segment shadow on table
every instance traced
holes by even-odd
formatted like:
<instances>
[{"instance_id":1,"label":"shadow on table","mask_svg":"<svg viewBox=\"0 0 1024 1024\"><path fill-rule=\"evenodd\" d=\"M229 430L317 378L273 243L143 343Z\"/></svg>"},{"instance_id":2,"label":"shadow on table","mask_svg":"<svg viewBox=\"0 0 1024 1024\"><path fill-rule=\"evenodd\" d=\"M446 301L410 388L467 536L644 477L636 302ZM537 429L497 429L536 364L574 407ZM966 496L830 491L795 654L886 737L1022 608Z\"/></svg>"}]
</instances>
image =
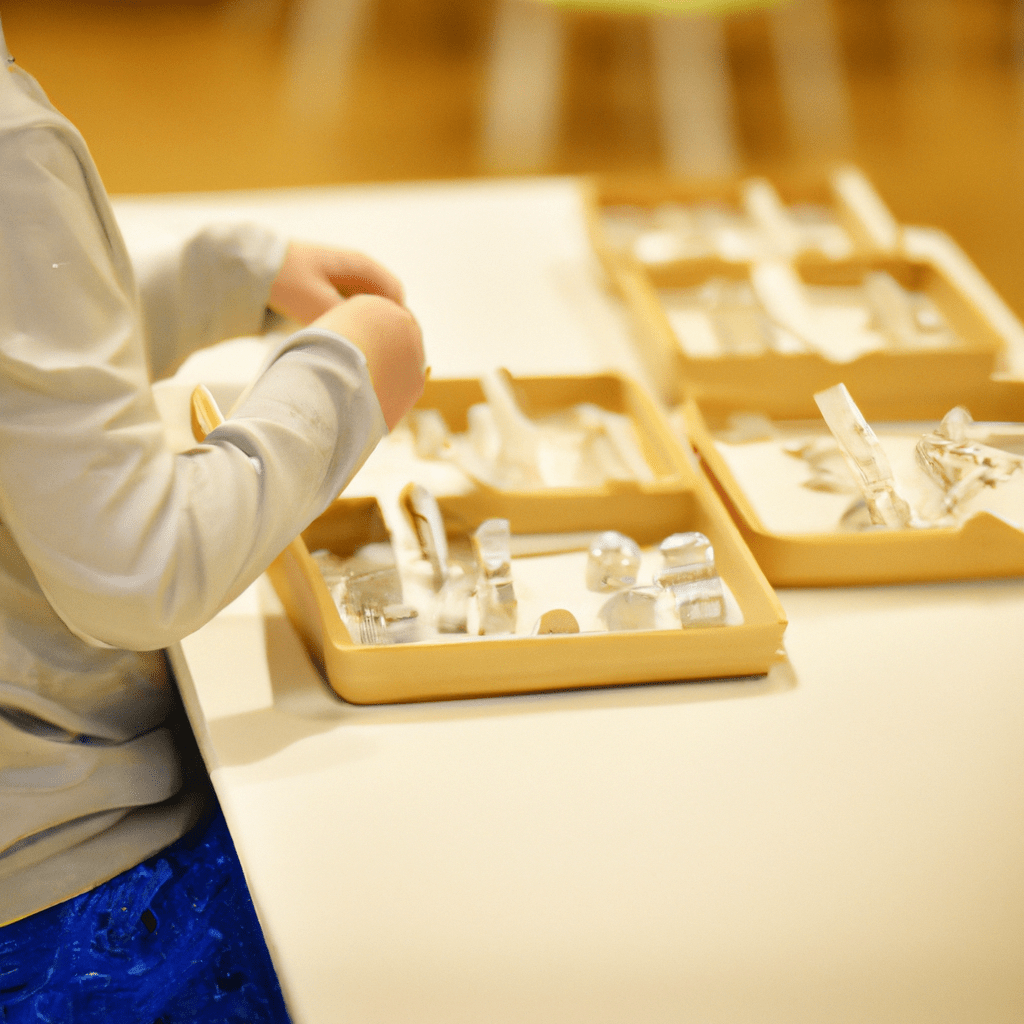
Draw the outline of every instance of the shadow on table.
<instances>
[{"instance_id":1,"label":"shadow on table","mask_svg":"<svg viewBox=\"0 0 1024 1024\"><path fill-rule=\"evenodd\" d=\"M794 689L797 681L788 660L779 661L767 675L713 680L638 684L550 692L386 705L353 705L339 698L322 678L284 614L269 614L263 619L267 661L273 698L273 705L218 719L210 723L222 764L251 763L318 734L353 725L406 725L501 717L640 707L674 706L715 701L746 699L782 694Z\"/></svg>"}]
</instances>

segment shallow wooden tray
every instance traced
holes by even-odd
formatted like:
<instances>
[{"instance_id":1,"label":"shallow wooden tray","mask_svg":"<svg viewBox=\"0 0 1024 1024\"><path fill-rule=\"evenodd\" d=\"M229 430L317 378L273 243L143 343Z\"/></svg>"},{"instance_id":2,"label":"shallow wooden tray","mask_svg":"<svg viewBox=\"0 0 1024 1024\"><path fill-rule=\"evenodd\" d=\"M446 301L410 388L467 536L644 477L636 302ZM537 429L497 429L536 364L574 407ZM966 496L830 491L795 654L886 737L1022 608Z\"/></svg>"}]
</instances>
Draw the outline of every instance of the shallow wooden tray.
<instances>
[{"instance_id":1,"label":"shallow wooden tray","mask_svg":"<svg viewBox=\"0 0 1024 1024\"><path fill-rule=\"evenodd\" d=\"M617 248L607 228L606 216L611 209L626 207L651 210L669 203L687 205L715 203L739 213L747 213L744 192L751 183L764 179L732 176L715 180L674 179L662 176L650 177L594 176L584 183L584 211L591 244L613 285L617 285L620 263L633 262L635 258ZM774 178L768 182L783 207L810 205L827 209L838 226L845 230L852 247L851 255L895 254L901 246L902 229L868 178L855 166L841 165L826 170ZM664 269L689 261L682 258L659 264ZM811 259L827 259L824 255L812 250L803 254ZM775 253L782 256L798 256L799 249Z\"/></svg>"},{"instance_id":2,"label":"shallow wooden tray","mask_svg":"<svg viewBox=\"0 0 1024 1024\"><path fill-rule=\"evenodd\" d=\"M959 339L959 346L877 350L844 362L816 352L729 354L699 357L685 352L666 314L658 290L664 287L694 287L714 277L738 280L749 278L752 265L700 260L650 272L635 265L620 267L620 282L634 319L636 340L655 380L664 383L661 397L667 400L727 401L737 407L767 404L770 414L786 415L816 392L842 381L864 403L885 405L901 399L910 380L918 397L928 405L957 402L957 395L990 379L1009 340L1004 322L993 319L989 306L978 303L974 289L956 269L965 263L896 254L830 262L796 262L795 269L808 285L857 285L873 269L888 272L905 288L928 295Z\"/></svg>"},{"instance_id":3,"label":"shallow wooden tray","mask_svg":"<svg viewBox=\"0 0 1024 1024\"><path fill-rule=\"evenodd\" d=\"M601 488L559 488L516 492L484 487L467 494L437 496L450 536L464 536L487 518L508 518L514 535L616 529L633 537L643 546L654 545L673 532L698 529L711 539L720 573L742 613L742 623L718 627L568 635L435 638L404 644L371 646L354 643L308 551L323 547L344 556L366 543L388 538L378 497L340 498L302 534L303 549L294 545L272 565L269 576L310 655L338 695L353 703L403 702L640 683L765 674L777 657L786 624L782 608L715 492L682 451L658 408L632 382L613 377L529 378L517 382L532 411L543 412L585 400L631 410L643 426L639 433L654 468L663 472L657 482ZM476 381L432 381L421 404L441 410L452 429L459 429L469 405L483 397Z\"/></svg>"},{"instance_id":4,"label":"shallow wooden tray","mask_svg":"<svg viewBox=\"0 0 1024 1024\"><path fill-rule=\"evenodd\" d=\"M989 512L979 512L957 528L948 528L781 534L768 530L715 444L712 432L733 410L763 412L775 420L806 420L817 414L810 396L787 415L779 415L772 402L739 407L724 403L688 401L684 407L685 427L706 471L732 515L744 540L773 586L844 586L890 584L1024 576L1024 532ZM1019 422L1024 420L1024 382L989 382L977 387L965 387L956 403L968 408L976 420ZM911 387L888 404L866 404L860 407L869 421L939 421L952 405L922 400Z\"/></svg>"}]
</instances>

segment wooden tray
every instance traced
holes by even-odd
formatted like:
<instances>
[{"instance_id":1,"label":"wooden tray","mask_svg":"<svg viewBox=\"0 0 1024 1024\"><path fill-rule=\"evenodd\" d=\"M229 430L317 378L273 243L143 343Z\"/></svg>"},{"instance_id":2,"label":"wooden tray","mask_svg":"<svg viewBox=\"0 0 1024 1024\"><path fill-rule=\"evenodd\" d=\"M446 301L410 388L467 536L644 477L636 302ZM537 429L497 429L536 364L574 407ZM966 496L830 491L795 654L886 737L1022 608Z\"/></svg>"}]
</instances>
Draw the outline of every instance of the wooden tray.
<instances>
[{"instance_id":1,"label":"wooden tray","mask_svg":"<svg viewBox=\"0 0 1024 1024\"><path fill-rule=\"evenodd\" d=\"M440 636L405 644L364 646L353 641L308 551L324 547L344 557L366 543L388 538L387 519L377 495L339 499L301 535L304 547L294 545L272 565L269 576L310 655L338 695L353 703L403 702L640 683L764 674L777 658L786 621L782 609L715 492L672 438L671 428L655 405L632 382L613 377L529 378L516 382L536 412L584 400L631 409L645 427L640 433L652 464L663 473L653 484L596 488L553 488L527 492L482 488L467 494L437 495L449 536L459 538L488 518L507 518L515 535L618 529L647 547L680 530L704 532L714 545L716 564L743 621L718 627L538 636L524 635L448 638ZM456 431L470 404L483 398L476 381L431 381L420 406L438 408ZM582 577L566 580L567 593L552 594L551 607L571 606L574 591L586 593Z\"/></svg>"},{"instance_id":2,"label":"wooden tray","mask_svg":"<svg viewBox=\"0 0 1024 1024\"><path fill-rule=\"evenodd\" d=\"M634 265L620 265L619 280L634 319L636 339L654 380L663 382L661 398L674 403L690 397L698 401L727 402L736 407L765 407L770 414L791 415L816 392L843 381L868 406L884 406L901 399L909 381L925 406L957 404L957 395L988 380L999 365L1004 348L1019 335L1019 325L993 315L993 304L979 302L977 282L966 259L940 261L922 256L890 255L830 262L797 262L793 268L806 285L857 286L872 271L886 271L904 288L930 298L956 336L958 344L936 348L916 347L878 349L841 362L819 351L784 352L768 350L754 354L718 353L704 357L685 352L667 315L658 289L695 287L713 278L747 281L755 271L753 265L703 261L650 270Z\"/></svg>"},{"instance_id":3,"label":"wooden tray","mask_svg":"<svg viewBox=\"0 0 1024 1024\"><path fill-rule=\"evenodd\" d=\"M593 177L586 182L584 192L586 222L592 245L614 286L617 282L620 262L644 262L633 249L624 249L612 229L611 217L619 210L647 215L670 204L692 207L711 204L745 219L759 238L760 256L772 255L790 258L802 255L810 259L829 259L801 236L792 214L796 207L818 208L846 237L849 250L840 256L891 254L900 249L902 229L867 177L857 168L846 164L826 171L775 179L733 177L700 181L661 177L651 178ZM665 269L692 258L683 256L654 262ZM748 262L749 256L735 255L739 262ZM727 252L718 252L719 258L729 259Z\"/></svg>"},{"instance_id":4,"label":"wooden tray","mask_svg":"<svg viewBox=\"0 0 1024 1024\"><path fill-rule=\"evenodd\" d=\"M688 402L684 407L685 427L706 471L732 515L743 538L773 586L851 586L1024 576L1024 533L997 516L981 511L956 528L907 529L903 530L875 529L866 532L774 533L767 528L716 445L712 431L738 408L729 404ZM1024 382L988 382L976 388L964 388L957 403L966 407L976 420L1024 422ZM928 404L908 389L901 400L896 398L887 406L861 406L868 421L938 421L951 409L949 404ZM776 421L807 420L812 416L805 401L786 415L778 415L771 401L741 409L745 411L764 412Z\"/></svg>"}]
</instances>

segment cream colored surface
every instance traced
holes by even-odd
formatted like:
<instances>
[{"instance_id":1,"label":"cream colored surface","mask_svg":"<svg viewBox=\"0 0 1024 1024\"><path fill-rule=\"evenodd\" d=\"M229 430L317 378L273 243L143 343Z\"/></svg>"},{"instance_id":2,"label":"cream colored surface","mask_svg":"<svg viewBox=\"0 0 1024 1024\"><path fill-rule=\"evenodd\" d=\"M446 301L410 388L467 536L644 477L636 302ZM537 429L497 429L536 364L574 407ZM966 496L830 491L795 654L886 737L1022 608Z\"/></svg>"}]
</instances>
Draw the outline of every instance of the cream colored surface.
<instances>
[{"instance_id":1,"label":"cream colored surface","mask_svg":"<svg viewBox=\"0 0 1024 1024\"><path fill-rule=\"evenodd\" d=\"M1019 581L785 593L788 661L765 679L362 709L328 697L262 580L175 651L176 666L296 1024L473 1024L715 1021L731 1024L1010 1022L1024 1016L1024 824L1024 704L1019 653L1024 597ZM354 245L371 248L407 282L436 374L470 375L501 362L519 373L630 365L626 329L591 275L573 182L552 180L119 203L128 231L241 210L298 234L343 235ZM215 383L232 375L213 355L185 370Z\"/></svg>"}]
</instances>

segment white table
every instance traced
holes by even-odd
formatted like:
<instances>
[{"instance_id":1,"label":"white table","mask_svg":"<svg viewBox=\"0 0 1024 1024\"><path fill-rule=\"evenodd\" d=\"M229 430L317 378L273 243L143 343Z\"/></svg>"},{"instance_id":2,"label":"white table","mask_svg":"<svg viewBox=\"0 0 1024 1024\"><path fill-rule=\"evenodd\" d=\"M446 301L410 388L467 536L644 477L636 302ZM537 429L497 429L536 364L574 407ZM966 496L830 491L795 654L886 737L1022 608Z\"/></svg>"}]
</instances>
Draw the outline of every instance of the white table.
<instances>
[{"instance_id":1,"label":"white table","mask_svg":"<svg viewBox=\"0 0 1024 1024\"><path fill-rule=\"evenodd\" d=\"M788 660L763 679L387 707L350 707L329 696L301 649L268 585L262 580L175 652L175 666L296 1024L501 1024L505 1022L807 1024L1021 1021L1024 1011L1024 589L1019 581L780 593L789 618ZM634 372L624 319L596 282L571 180L538 180L121 201L117 208L129 236L216 218L251 215L298 235L363 247L393 267L407 283L409 303L421 319L435 374L466 377L503 362L514 372L590 372L614 366ZM229 384L250 370L248 349L230 347L187 365L183 375Z\"/></svg>"}]
</instances>

